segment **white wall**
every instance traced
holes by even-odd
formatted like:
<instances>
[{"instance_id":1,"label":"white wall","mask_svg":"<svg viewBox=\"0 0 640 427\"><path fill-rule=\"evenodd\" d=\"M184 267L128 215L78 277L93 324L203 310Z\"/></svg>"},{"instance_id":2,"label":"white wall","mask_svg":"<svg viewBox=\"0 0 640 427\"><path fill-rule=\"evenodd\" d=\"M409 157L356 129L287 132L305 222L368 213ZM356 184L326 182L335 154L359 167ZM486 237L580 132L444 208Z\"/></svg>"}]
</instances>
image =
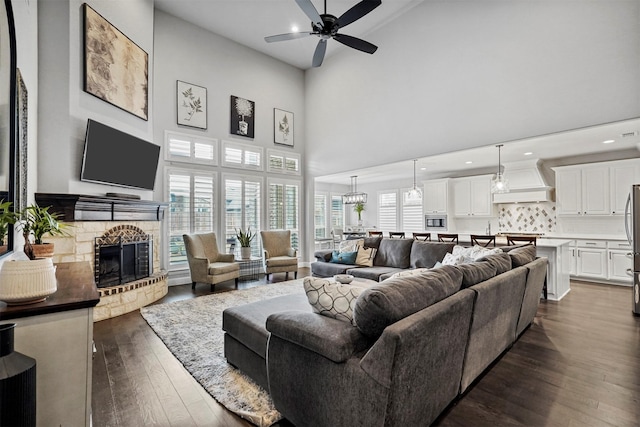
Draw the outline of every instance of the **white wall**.
<instances>
[{"instance_id":1,"label":"white wall","mask_svg":"<svg viewBox=\"0 0 640 427\"><path fill-rule=\"evenodd\" d=\"M155 15L155 57L153 67L155 80L154 99L154 139L161 144L166 130L218 139L219 143L226 140L263 147L265 155L268 149L305 154L305 142L304 73L300 70L186 22L164 12L156 10ZM207 130L176 125L176 80L183 81L207 88ZM250 139L230 134L230 95L243 97L255 101L255 139ZM302 176L294 177L218 167L204 167L218 173L216 230L218 237L223 234L223 217L224 203L221 177L225 172L293 179L300 180L301 203L306 203L307 193ZM294 112L294 148L274 144L273 108ZM156 183L155 200L167 200L164 170L167 166L194 168L193 166L162 161ZM306 214L304 210L300 214L301 238L305 240ZM266 229L268 213L265 208L262 213L262 224ZM266 178L263 187L263 200L267 201ZM313 192L308 196L313 203ZM225 241L218 238L220 246ZM303 247L303 259L307 256Z\"/></svg>"},{"instance_id":2,"label":"white wall","mask_svg":"<svg viewBox=\"0 0 640 427\"><path fill-rule=\"evenodd\" d=\"M375 54L369 55L348 49L326 60L321 68L308 71L306 88L308 131L307 157L310 175L316 176L582 127L640 116L640 28L638 21L640 2L631 0L593 1L425 1L386 26L363 37L380 47Z\"/></svg>"},{"instance_id":3,"label":"white wall","mask_svg":"<svg viewBox=\"0 0 640 427\"><path fill-rule=\"evenodd\" d=\"M149 120L146 121L83 91L83 21L82 6L83 0L38 2L39 79L40 95L38 124L39 128L38 153L38 192L90 194L103 195L107 192L126 192L140 195L144 199L151 199L153 195L150 191L128 189L124 190L119 187L83 182L79 181L87 119L91 118L146 140L156 142L153 138L153 94L154 80L152 71L154 42L153 37L153 0L91 0L87 2L91 7L149 54L148 71L149 81L148 90Z\"/></svg>"}]
</instances>

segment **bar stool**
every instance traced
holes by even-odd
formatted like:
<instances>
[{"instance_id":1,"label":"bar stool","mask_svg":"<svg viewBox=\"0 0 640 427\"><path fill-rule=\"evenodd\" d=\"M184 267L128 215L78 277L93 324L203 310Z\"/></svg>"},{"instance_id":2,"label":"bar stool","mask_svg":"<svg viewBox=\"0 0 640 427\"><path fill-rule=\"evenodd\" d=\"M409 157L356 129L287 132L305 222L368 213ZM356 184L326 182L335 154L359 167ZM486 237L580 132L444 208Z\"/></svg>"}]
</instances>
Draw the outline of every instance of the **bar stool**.
<instances>
[{"instance_id":1,"label":"bar stool","mask_svg":"<svg viewBox=\"0 0 640 427\"><path fill-rule=\"evenodd\" d=\"M441 242L452 242L456 244L460 243L459 242L458 238L458 234L440 233L438 233L438 241Z\"/></svg>"},{"instance_id":2,"label":"bar stool","mask_svg":"<svg viewBox=\"0 0 640 427\"><path fill-rule=\"evenodd\" d=\"M495 235L475 235L473 234L470 236L472 245L479 245L484 247L488 247L492 243L494 248L495 246Z\"/></svg>"},{"instance_id":3,"label":"bar stool","mask_svg":"<svg viewBox=\"0 0 640 427\"><path fill-rule=\"evenodd\" d=\"M389 232L389 238L403 238L405 237L405 233L403 232Z\"/></svg>"},{"instance_id":4,"label":"bar stool","mask_svg":"<svg viewBox=\"0 0 640 427\"><path fill-rule=\"evenodd\" d=\"M368 231L368 236L371 237L381 237L383 236L383 232L381 231Z\"/></svg>"},{"instance_id":5,"label":"bar stool","mask_svg":"<svg viewBox=\"0 0 640 427\"><path fill-rule=\"evenodd\" d=\"M506 235L508 245L512 245L520 243L527 243L536 246L536 244L537 236Z\"/></svg>"},{"instance_id":6,"label":"bar stool","mask_svg":"<svg viewBox=\"0 0 640 427\"><path fill-rule=\"evenodd\" d=\"M431 233L418 233L414 232L413 235L413 239L416 240L427 241L431 241Z\"/></svg>"}]
</instances>

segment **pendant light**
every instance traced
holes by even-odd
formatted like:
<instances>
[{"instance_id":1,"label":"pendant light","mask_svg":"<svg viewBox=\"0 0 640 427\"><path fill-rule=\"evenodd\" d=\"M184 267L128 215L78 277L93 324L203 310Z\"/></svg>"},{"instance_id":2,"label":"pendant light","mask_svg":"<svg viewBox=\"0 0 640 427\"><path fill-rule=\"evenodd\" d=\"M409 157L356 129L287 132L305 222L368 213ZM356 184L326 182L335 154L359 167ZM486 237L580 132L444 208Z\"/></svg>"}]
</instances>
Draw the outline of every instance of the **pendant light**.
<instances>
[{"instance_id":1,"label":"pendant light","mask_svg":"<svg viewBox=\"0 0 640 427\"><path fill-rule=\"evenodd\" d=\"M342 200L343 204L347 204L366 203L367 201L367 193L357 192L357 176L351 176L351 191L343 195L342 196Z\"/></svg>"},{"instance_id":2,"label":"pendant light","mask_svg":"<svg viewBox=\"0 0 640 427\"><path fill-rule=\"evenodd\" d=\"M414 162L413 167L413 186L409 191L407 194L407 201L421 201L422 199L422 194L421 189L417 188L416 181L416 168L417 158L412 161Z\"/></svg>"},{"instance_id":3,"label":"pendant light","mask_svg":"<svg viewBox=\"0 0 640 427\"><path fill-rule=\"evenodd\" d=\"M498 148L499 152L498 170L495 176L492 180L491 191L493 193L509 193L509 185L508 181L505 177L503 172L501 172L501 148L504 144L499 144L495 146Z\"/></svg>"}]
</instances>

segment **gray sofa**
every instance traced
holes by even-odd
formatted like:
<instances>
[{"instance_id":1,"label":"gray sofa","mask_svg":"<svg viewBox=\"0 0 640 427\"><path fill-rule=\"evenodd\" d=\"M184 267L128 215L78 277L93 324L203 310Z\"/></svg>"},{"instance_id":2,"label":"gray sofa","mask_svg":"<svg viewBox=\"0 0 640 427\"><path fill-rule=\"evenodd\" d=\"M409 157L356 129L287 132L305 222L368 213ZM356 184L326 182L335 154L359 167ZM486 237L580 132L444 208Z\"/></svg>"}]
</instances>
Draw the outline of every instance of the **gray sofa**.
<instances>
[{"instance_id":1,"label":"gray sofa","mask_svg":"<svg viewBox=\"0 0 640 427\"><path fill-rule=\"evenodd\" d=\"M368 267L352 264L330 263L332 250L316 251L314 255L317 260L311 264L312 275L316 277L331 277L337 274L350 274L356 277L379 281L387 278L396 272L408 269L423 268L430 268L443 259L446 253L453 249L455 243L428 242L411 239L395 239L378 237L364 238L364 246L376 248L377 250L372 266Z\"/></svg>"},{"instance_id":2,"label":"gray sofa","mask_svg":"<svg viewBox=\"0 0 640 427\"><path fill-rule=\"evenodd\" d=\"M472 263L418 271L413 275L390 278L369 287L357 297L353 310L354 324L313 313L305 295L289 295L225 310L222 321L225 332L225 352L228 362L241 369L269 391L278 410L296 426L337 426L429 425L454 400L463 393L498 356L510 347L532 321L535 314L546 275L547 259L535 257L535 247L529 246L505 253L491 255Z\"/></svg>"}]
</instances>

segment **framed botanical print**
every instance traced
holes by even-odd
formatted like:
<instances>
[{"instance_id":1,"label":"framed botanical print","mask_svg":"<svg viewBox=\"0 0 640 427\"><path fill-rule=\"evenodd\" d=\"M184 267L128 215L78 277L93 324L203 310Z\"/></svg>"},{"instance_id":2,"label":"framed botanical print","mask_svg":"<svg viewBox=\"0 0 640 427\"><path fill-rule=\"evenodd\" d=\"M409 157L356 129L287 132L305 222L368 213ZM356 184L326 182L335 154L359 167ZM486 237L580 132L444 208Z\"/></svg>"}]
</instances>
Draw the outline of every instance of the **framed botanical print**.
<instances>
[{"instance_id":1,"label":"framed botanical print","mask_svg":"<svg viewBox=\"0 0 640 427\"><path fill-rule=\"evenodd\" d=\"M283 145L294 146L294 113L274 108L274 143Z\"/></svg>"},{"instance_id":2,"label":"framed botanical print","mask_svg":"<svg viewBox=\"0 0 640 427\"><path fill-rule=\"evenodd\" d=\"M254 138L255 130L254 131L255 115L255 102L242 98L234 96L231 96L230 114L231 120L230 133L233 134L250 138Z\"/></svg>"},{"instance_id":3,"label":"framed botanical print","mask_svg":"<svg viewBox=\"0 0 640 427\"><path fill-rule=\"evenodd\" d=\"M178 80L176 97L177 101L177 124L202 129L207 129L207 89L203 87L181 81Z\"/></svg>"}]
</instances>

